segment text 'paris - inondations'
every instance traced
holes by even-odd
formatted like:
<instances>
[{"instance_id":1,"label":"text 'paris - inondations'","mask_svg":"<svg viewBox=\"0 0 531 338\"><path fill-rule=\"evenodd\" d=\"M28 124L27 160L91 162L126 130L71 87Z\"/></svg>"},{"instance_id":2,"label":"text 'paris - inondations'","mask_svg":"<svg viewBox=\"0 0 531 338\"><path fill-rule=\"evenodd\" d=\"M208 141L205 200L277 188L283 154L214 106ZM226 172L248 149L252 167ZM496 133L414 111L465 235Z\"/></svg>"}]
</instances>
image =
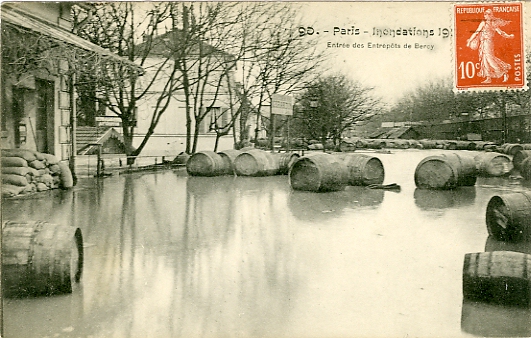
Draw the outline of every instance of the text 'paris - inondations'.
<instances>
[{"instance_id":1,"label":"text 'paris - inondations'","mask_svg":"<svg viewBox=\"0 0 531 338\"><path fill-rule=\"evenodd\" d=\"M452 29L448 28L436 28L436 29L412 27L398 27L394 28L386 27L373 27L372 30L364 30L358 27L352 25L347 27L342 27L336 26L328 30L316 30L313 26L301 27L298 28L299 37L317 35L344 36L372 36L381 38L388 37L413 37L417 38L419 37L428 38L436 36L439 37L446 38L450 37L452 33Z\"/></svg>"}]
</instances>

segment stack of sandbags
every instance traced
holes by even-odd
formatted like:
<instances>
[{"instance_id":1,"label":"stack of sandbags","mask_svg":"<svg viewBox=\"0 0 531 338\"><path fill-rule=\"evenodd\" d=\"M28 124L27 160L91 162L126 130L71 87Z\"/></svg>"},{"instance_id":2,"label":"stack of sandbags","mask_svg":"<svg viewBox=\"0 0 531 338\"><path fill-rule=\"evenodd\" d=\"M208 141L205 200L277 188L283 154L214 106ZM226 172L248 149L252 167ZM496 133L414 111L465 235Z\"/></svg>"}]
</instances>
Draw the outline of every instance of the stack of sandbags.
<instances>
[{"instance_id":1,"label":"stack of sandbags","mask_svg":"<svg viewBox=\"0 0 531 338\"><path fill-rule=\"evenodd\" d=\"M59 188L67 189L73 187L73 180L71 172L67 164L58 160L55 156L25 149L1 149L2 196L7 197Z\"/></svg>"}]
</instances>

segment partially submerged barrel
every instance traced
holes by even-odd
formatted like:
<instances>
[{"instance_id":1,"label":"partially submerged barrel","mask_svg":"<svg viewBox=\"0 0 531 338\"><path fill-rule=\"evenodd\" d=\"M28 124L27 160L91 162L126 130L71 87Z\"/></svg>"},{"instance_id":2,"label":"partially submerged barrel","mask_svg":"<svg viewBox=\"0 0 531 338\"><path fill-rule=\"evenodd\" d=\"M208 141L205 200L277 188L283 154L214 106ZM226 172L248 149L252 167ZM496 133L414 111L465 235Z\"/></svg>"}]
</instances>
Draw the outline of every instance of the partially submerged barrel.
<instances>
[{"instance_id":1,"label":"partially submerged barrel","mask_svg":"<svg viewBox=\"0 0 531 338\"><path fill-rule=\"evenodd\" d=\"M418 188L425 189L452 189L461 186L474 186L477 178L477 172L475 160L472 157L456 153L449 153L425 157L417 166L414 175L415 184Z\"/></svg>"},{"instance_id":2,"label":"partially submerged barrel","mask_svg":"<svg viewBox=\"0 0 531 338\"><path fill-rule=\"evenodd\" d=\"M279 171L278 173L282 175L287 175L289 172L289 170L293 164L297 161L300 156L296 153L291 152L287 152L285 153L281 153L277 155L279 158Z\"/></svg>"},{"instance_id":3,"label":"partially submerged barrel","mask_svg":"<svg viewBox=\"0 0 531 338\"><path fill-rule=\"evenodd\" d=\"M10 296L48 295L72 292L73 284L79 282L81 277L83 264L83 243L81 230L78 228L39 221L18 222L6 221L2 227L2 284L5 294Z\"/></svg>"},{"instance_id":4,"label":"partially submerged barrel","mask_svg":"<svg viewBox=\"0 0 531 338\"><path fill-rule=\"evenodd\" d=\"M419 142L422 146L423 149L435 149L437 144L436 145L436 141L432 140L428 140L424 139L423 140L419 140Z\"/></svg>"},{"instance_id":5,"label":"partially submerged barrel","mask_svg":"<svg viewBox=\"0 0 531 338\"><path fill-rule=\"evenodd\" d=\"M279 158L269 152L258 149L252 149L241 153L234 159L234 169L237 175L242 176L267 176L276 175L279 171Z\"/></svg>"},{"instance_id":6,"label":"partially submerged barrel","mask_svg":"<svg viewBox=\"0 0 531 338\"><path fill-rule=\"evenodd\" d=\"M529 157L531 157L531 150L521 150L517 152L516 152L514 156L513 157L513 165L515 169L520 170L521 170L521 165L524 160Z\"/></svg>"},{"instance_id":7,"label":"partially submerged barrel","mask_svg":"<svg viewBox=\"0 0 531 338\"><path fill-rule=\"evenodd\" d=\"M474 157L478 171L478 174L484 176L503 176L508 174L512 170L513 166L511 159L507 155L491 152L482 152Z\"/></svg>"},{"instance_id":8,"label":"partially submerged barrel","mask_svg":"<svg viewBox=\"0 0 531 338\"><path fill-rule=\"evenodd\" d=\"M200 151L191 155L186 164L186 168L189 175L194 176L216 176L224 174L224 163L220 155L212 151Z\"/></svg>"},{"instance_id":9,"label":"partially submerged barrel","mask_svg":"<svg viewBox=\"0 0 531 338\"><path fill-rule=\"evenodd\" d=\"M493 196L487 204L486 213L486 223L489 234L498 240L514 242L527 241L531 241L531 192L515 192L508 194Z\"/></svg>"},{"instance_id":10,"label":"partially submerged barrel","mask_svg":"<svg viewBox=\"0 0 531 338\"><path fill-rule=\"evenodd\" d=\"M531 157L527 157L529 158L525 158L520 164L520 168L519 171L522 177L526 180L531 180Z\"/></svg>"},{"instance_id":11,"label":"partially submerged barrel","mask_svg":"<svg viewBox=\"0 0 531 338\"><path fill-rule=\"evenodd\" d=\"M349 154L336 155L343 160L347 167L349 177L348 184L355 186L359 185L364 186L375 184L383 184L385 173L383 165L380 159L376 157L364 154L354 153Z\"/></svg>"},{"instance_id":12,"label":"partially submerged barrel","mask_svg":"<svg viewBox=\"0 0 531 338\"><path fill-rule=\"evenodd\" d=\"M234 170L234 162L237 156L241 154L242 152L241 150L229 149L228 150L224 150L217 153L221 156L221 157L223 161L223 173L225 174L232 175L235 173Z\"/></svg>"},{"instance_id":13,"label":"partially submerged barrel","mask_svg":"<svg viewBox=\"0 0 531 338\"><path fill-rule=\"evenodd\" d=\"M289 180L291 187L295 190L312 191L319 192L343 190L348 183L348 168L342 159L337 156L324 153L318 153L302 157L293 164L289 173Z\"/></svg>"},{"instance_id":14,"label":"partially submerged barrel","mask_svg":"<svg viewBox=\"0 0 531 338\"><path fill-rule=\"evenodd\" d=\"M497 303L497 304L527 306L531 305L531 270L527 268L531 265L531 255L517 252L503 251L495 251L493 252L471 253L465 254L463 270L463 295L465 299L476 300Z\"/></svg>"},{"instance_id":15,"label":"partially submerged barrel","mask_svg":"<svg viewBox=\"0 0 531 338\"><path fill-rule=\"evenodd\" d=\"M516 153L517 152L523 150L523 149L522 145L518 144L508 143L507 144L503 144L502 147L504 153L509 155L513 155L513 157Z\"/></svg>"}]
</instances>

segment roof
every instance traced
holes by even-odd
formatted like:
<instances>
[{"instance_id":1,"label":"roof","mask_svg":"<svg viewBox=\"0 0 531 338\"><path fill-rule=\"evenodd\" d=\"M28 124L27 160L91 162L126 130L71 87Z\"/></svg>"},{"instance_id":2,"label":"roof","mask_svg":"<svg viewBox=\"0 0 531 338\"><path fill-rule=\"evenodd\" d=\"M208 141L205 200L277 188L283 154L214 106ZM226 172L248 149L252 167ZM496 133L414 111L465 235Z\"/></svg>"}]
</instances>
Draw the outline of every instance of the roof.
<instances>
[{"instance_id":1,"label":"roof","mask_svg":"<svg viewBox=\"0 0 531 338\"><path fill-rule=\"evenodd\" d=\"M401 137L405 134L410 130L416 132L414 128L410 126L406 126L404 127L395 127L385 130L386 129L382 130L381 129L376 131L370 135L369 134L369 138L377 138L392 139L396 139Z\"/></svg>"},{"instance_id":2,"label":"roof","mask_svg":"<svg viewBox=\"0 0 531 338\"><path fill-rule=\"evenodd\" d=\"M130 64L129 65L140 70L142 68L134 63L80 37L58 26L51 25L30 15L6 6L2 6L1 17L2 23L5 23L17 26L30 31L45 35L51 38L81 49L94 52L101 56L110 58L115 62Z\"/></svg>"},{"instance_id":3,"label":"roof","mask_svg":"<svg viewBox=\"0 0 531 338\"><path fill-rule=\"evenodd\" d=\"M122 143L124 142L123 136L113 128L89 127L77 127L76 130L76 148L78 155L87 155L95 153L97 150L97 144L102 145L111 138L115 138Z\"/></svg>"}]
</instances>

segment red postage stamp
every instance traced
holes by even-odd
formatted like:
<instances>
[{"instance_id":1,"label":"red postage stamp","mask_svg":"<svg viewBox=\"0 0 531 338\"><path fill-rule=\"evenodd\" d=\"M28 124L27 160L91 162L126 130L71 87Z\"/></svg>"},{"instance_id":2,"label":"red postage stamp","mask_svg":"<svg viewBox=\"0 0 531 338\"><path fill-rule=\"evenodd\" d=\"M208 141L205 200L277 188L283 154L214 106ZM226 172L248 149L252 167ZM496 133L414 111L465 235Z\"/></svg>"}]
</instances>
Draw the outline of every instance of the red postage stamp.
<instances>
[{"instance_id":1,"label":"red postage stamp","mask_svg":"<svg viewBox=\"0 0 531 338\"><path fill-rule=\"evenodd\" d=\"M523 89L526 85L524 42L523 7L521 2L502 3L458 4L454 5L455 38L455 86L457 90L482 89Z\"/></svg>"}]
</instances>

